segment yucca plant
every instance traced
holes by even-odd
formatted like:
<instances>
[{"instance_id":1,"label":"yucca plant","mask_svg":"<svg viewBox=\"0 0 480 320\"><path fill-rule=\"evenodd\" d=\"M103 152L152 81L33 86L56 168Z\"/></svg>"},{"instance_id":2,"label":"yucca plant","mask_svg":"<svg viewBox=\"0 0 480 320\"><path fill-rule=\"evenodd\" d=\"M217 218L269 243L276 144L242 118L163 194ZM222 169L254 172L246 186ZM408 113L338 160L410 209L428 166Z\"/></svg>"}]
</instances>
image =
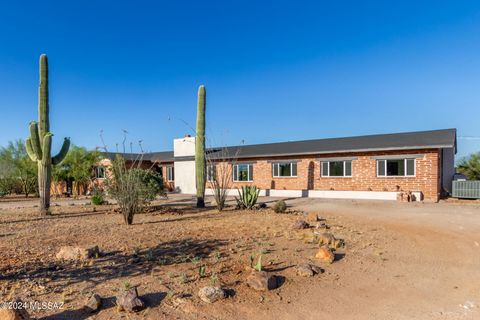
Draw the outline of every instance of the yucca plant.
<instances>
[{"instance_id":1,"label":"yucca plant","mask_svg":"<svg viewBox=\"0 0 480 320\"><path fill-rule=\"evenodd\" d=\"M235 197L238 207L242 209L252 209L256 203L257 202L260 191L255 185L250 186L246 185L248 186L244 186L240 189L236 189L238 190L239 198Z\"/></svg>"}]
</instances>

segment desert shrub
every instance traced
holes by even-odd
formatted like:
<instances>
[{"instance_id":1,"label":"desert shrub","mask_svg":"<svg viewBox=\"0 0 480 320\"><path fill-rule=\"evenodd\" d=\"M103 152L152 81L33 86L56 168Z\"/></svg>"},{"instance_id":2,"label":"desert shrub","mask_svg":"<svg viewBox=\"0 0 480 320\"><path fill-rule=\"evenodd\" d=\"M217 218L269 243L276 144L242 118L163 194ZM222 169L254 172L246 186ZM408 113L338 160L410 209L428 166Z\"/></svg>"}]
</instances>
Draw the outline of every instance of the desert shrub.
<instances>
[{"instance_id":1,"label":"desert shrub","mask_svg":"<svg viewBox=\"0 0 480 320\"><path fill-rule=\"evenodd\" d=\"M112 163L111 169L112 173L106 180L107 191L111 197L117 201L124 219L125 223L129 225L133 223L133 218L135 214L140 212L146 204L155 198L158 193L163 192L163 179L160 186L160 179L153 171L141 169L139 164L132 168L127 168L125 160L121 157L117 157Z\"/></svg>"},{"instance_id":2,"label":"desert shrub","mask_svg":"<svg viewBox=\"0 0 480 320\"><path fill-rule=\"evenodd\" d=\"M231 156L228 148L211 149L206 155L207 165L207 177L209 177L208 182L209 186L213 189L213 195L217 210L222 211L225 207L229 189L232 187L232 172L238 152L232 155Z\"/></svg>"},{"instance_id":3,"label":"desert shrub","mask_svg":"<svg viewBox=\"0 0 480 320\"><path fill-rule=\"evenodd\" d=\"M3 197L9 194L11 189L10 186L10 184L8 180L4 178L0 178L0 197Z\"/></svg>"},{"instance_id":4,"label":"desert shrub","mask_svg":"<svg viewBox=\"0 0 480 320\"><path fill-rule=\"evenodd\" d=\"M238 189L239 198L235 197L235 199L237 202L238 207L242 209L252 209L256 203L257 202L260 190L254 185L252 186L247 186L249 185L241 187L243 188L240 189L242 190Z\"/></svg>"},{"instance_id":5,"label":"desert shrub","mask_svg":"<svg viewBox=\"0 0 480 320\"><path fill-rule=\"evenodd\" d=\"M136 169L132 169L138 174L142 184L141 184L143 189L142 192L146 201L151 201L155 199L159 195L165 195L164 182L163 177L158 173L152 170Z\"/></svg>"},{"instance_id":6,"label":"desert shrub","mask_svg":"<svg viewBox=\"0 0 480 320\"><path fill-rule=\"evenodd\" d=\"M101 189L97 187L95 187L92 191L91 203L94 205L101 205L105 203L104 195L104 191Z\"/></svg>"},{"instance_id":7,"label":"desert shrub","mask_svg":"<svg viewBox=\"0 0 480 320\"><path fill-rule=\"evenodd\" d=\"M287 207L285 201L281 200L277 200L279 201L276 201L273 207L274 212L277 213L283 213L285 212Z\"/></svg>"}]
</instances>

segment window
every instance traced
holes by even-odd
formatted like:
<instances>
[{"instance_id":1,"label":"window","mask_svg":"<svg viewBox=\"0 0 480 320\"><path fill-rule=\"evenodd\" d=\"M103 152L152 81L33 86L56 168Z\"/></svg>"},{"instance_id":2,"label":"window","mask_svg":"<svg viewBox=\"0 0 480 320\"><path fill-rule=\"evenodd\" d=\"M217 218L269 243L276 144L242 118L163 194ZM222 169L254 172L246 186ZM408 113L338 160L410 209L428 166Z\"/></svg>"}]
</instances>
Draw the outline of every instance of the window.
<instances>
[{"instance_id":1,"label":"window","mask_svg":"<svg viewBox=\"0 0 480 320\"><path fill-rule=\"evenodd\" d=\"M238 164L233 166L233 181L239 182L240 181L253 181L253 165L251 164Z\"/></svg>"},{"instance_id":2,"label":"window","mask_svg":"<svg viewBox=\"0 0 480 320\"><path fill-rule=\"evenodd\" d=\"M377 160L377 176L415 176L415 159L386 159L384 160Z\"/></svg>"},{"instance_id":3,"label":"window","mask_svg":"<svg viewBox=\"0 0 480 320\"><path fill-rule=\"evenodd\" d=\"M98 179L105 179L106 176L105 171L106 173L105 168L106 167L99 166L95 168L95 177Z\"/></svg>"},{"instance_id":4,"label":"window","mask_svg":"<svg viewBox=\"0 0 480 320\"><path fill-rule=\"evenodd\" d=\"M169 182L174 181L174 167L172 166L168 166L167 169L167 179Z\"/></svg>"},{"instance_id":5,"label":"window","mask_svg":"<svg viewBox=\"0 0 480 320\"><path fill-rule=\"evenodd\" d=\"M207 165L206 169L207 181L211 182L216 180L216 166L212 164L213 165Z\"/></svg>"},{"instance_id":6,"label":"window","mask_svg":"<svg viewBox=\"0 0 480 320\"><path fill-rule=\"evenodd\" d=\"M297 175L297 163L291 162L293 163L288 163L282 162L284 163L273 163L272 166L273 173L273 177L296 177Z\"/></svg>"},{"instance_id":7,"label":"window","mask_svg":"<svg viewBox=\"0 0 480 320\"><path fill-rule=\"evenodd\" d=\"M324 177L351 177L352 175L352 161L350 160L346 160L344 161L322 161L321 164L321 175Z\"/></svg>"}]
</instances>

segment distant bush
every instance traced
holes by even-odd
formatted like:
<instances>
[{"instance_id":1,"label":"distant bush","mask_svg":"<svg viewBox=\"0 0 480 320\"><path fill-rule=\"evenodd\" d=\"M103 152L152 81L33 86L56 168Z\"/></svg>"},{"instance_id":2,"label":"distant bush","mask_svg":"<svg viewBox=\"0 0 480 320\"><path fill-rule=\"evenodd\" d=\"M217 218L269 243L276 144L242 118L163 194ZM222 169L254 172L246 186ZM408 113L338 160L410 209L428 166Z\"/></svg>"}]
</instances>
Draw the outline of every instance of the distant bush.
<instances>
[{"instance_id":1,"label":"distant bush","mask_svg":"<svg viewBox=\"0 0 480 320\"><path fill-rule=\"evenodd\" d=\"M95 187L92 192L91 203L94 205L101 205L105 203L104 195L104 191L102 189Z\"/></svg>"},{"instance_id":2,"label":"distant bush","mask_svg":"<svg viewBox=\"0 0 480 320\"><path fill-rule=\"evenodd\" d=\"M285 212L287 207L285 201L281 200L280 200L276 202L275 203L273 207L274 212L279 213L283 213Z\"/></svg>"},{"instance_id":3,"label":"distant bush","mask_svg":"<svg viewBox=\"0 0 480 320\"><path fill-rule=\"evenodd\" d=\"M7 180L8 179L0 178L0 197L3 197L9 194L10 192L10 186Z\"/></svg>"},{"instance_id":4,"label":"distant bush","mask_svg":"<svg viewBox=\"0 0 480 320\"><path fill-rule=\"evenodd\" d=\"M165 195L164 185L164 181L162 176L158 173L152 170L136 169L132 169L138 174L140 179L142 183L142 192L144 195L145 200L150 201L154 200L158 195Z\"/></svg>"}]
</instances>

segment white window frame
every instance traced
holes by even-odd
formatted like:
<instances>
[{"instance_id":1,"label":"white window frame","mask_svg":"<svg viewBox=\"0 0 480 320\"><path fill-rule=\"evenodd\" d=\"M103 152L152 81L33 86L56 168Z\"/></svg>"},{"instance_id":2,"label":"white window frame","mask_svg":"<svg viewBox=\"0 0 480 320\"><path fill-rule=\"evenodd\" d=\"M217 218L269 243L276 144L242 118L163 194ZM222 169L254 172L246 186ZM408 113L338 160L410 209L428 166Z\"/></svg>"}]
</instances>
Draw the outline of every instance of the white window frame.
<instances>
[{"instance_id":1,"label":"white window frame","mask_svg":"<svg viewBox=\"0 0 480 320\"><path fill-rule=\"evenodd\" d=\"M253 171L253 164L249 163L239 163L234 165L233 164L232 176L232 180L235 182L253 182L253 179L251 179ZM246 165L247 167L247 179L249 180L238 180L239 174L239 166L241 165ZM236 170L236 174L237 180L235 180L235 172Z\"/></svg>"},{"instance_id":2,"label":"white window frame","mask_svg":"<svg viewBox=\"0 0 480 320\"><path fill-rule=\"evenodd\" d=\"M216 165L214 164L208 164L206 167L206 178L208 182L212 182L215 181L215 178L212 179L212 178L209 174L210 171L209 168L213 168L213 170L214 174L212 175L216 176L217 172L216 171Z\"/></svg>"},{"instance_id":3,"label":"white window frame","mask_svg":"<svg viewBox=\"0 0 480 320\"><path fill-rule=\"evenodd\" d=\"M353 161L351 160L329 160L327 161L321 161L320 164L321 164L320 169L321 177L330 178L351 178L353 175ZM332 162L343 162L343 175L341 176L330 176L330 163ZM351 170L350 175L346 175L346 162L350 162L350 166ZM323 167L326 163L328 175L324 175L323 172Z\"/></svg>"},{"instance_id":4,"label":"white window frame","mask_svg":"<svg viewBox=\"0 0 480 320\"><path fill-rule=\"evenodd\" d=\"M169 182L173 182L174 180L174 166L166 166L167 176L167 181Z\"/></svg>"},{"instance_id":5,"label":"white window frame","mask_svg":"<svg viewBox=\"0 0 480 320\"><path fill-rule=\"evenodd\" d=\"M99 166L95 167L95 178L98 179L105 179L106 177L106 168L103 166ZM100 177L99 173L99 169L102 169L103 171L103 177Z\"/></svg>"},{"instance_id":6,"label":"white window frame","mask_svg":"<svg viewBox=\"0 0 480 320\"><path fill-rule=\"evenodd\" d=\"M298 168L297 162L274 162L276 163L272 163L272 176L275 178L294 178L298 176ZM279 167L280 165L284 165L286 164L290 165L290 171L291 175L287 176L283 176L279 175L280 171ZM292 174L293 170L292 171L293 165L294 164L296 164L297 166L297 174L295 175ZM275 166L277 166L277 175L275 175Z\"/></svg>"},{"instance_id":7,"label":"white window frame","mask_svg":"<svg viewBox=\"0 0 480 320\"><path fill-rule=\"evenodd\" d=\"M416 158L399 158L393 159L388 158L390 159L376 159L376 176L379 178L397 178L412 177L416 177ZM397 161L399 160L403 160L404 162L404 175L387 175L387 161ZM407 161L409 160L413 160L414 164L414 171L413 175L408 175L407 172ZM379 161L383 161L384 163L384 175L379 175L379 164L378 166Z\"/></svg>"}]
</instances>

